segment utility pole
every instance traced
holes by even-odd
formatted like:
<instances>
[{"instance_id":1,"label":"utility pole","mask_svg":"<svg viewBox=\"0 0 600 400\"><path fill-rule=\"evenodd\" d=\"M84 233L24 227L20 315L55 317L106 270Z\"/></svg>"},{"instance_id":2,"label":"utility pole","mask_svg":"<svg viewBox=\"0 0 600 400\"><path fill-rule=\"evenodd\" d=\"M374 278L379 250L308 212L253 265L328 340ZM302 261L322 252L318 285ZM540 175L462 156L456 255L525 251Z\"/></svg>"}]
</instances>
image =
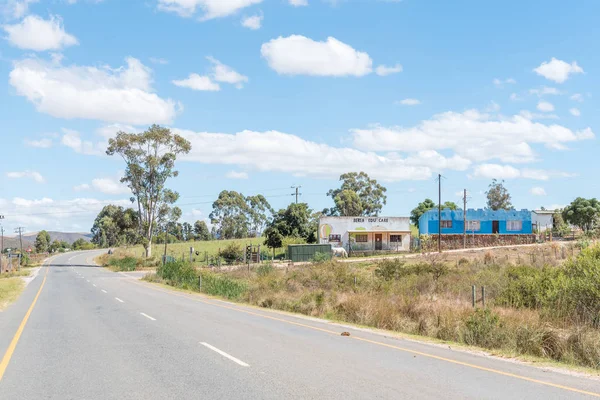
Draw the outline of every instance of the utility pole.
<instances>
[{"instance_id":1,"label":"utility pole","mask_svg":"<svg viewBox=\"0 0 600 400\"><path fill-rule=\"evenodd\" d=\"M440 253L442 252L441 247L441 195L441 178L442 178L441 174L438 174L438 226L438 252Z\"/></svg>"},{"instance_id":2,"label":"utility pole","mask_svg":"<svg viewBox=\"0 0 600 400\"><path fill-rule=\"evenodd\" d=\"M302 186L297 185L295 186L291 186L292 189L295 189L295 193L290 194L293 196L295 195L295 203L298 204L299 196L302 194L298 192L300 191L299 190Z\"/></svg>"},{"instance_id":3,"label":"utility pole","mask_svg":"<svg viewBox=\"0 0 600 400\"><path fill-rule=\"evenodd\" d=\"M2 261L2 256L4 249L4 229L0 224L0 233L1 237L0 242L0 272L1 274L3 270Z\"/></svg>"},{"instance_id":4,"label":"utility pole","mask_svg":"<svg viewBox=\"0 0 600 400\"><path fill-rule=\"evenodd\" d=\"M164 237L165 243L163 260L163 267L166 263L167 252L168 234L168 223L166 223L165 226L165 239Z\"/></svg>"},{"instance_id":5,"label":"utility pole","mask_svg":"<svg viewBox=\"0 0 600 400\"><path fill-rule=\"evenodd\" d=\"M19 234L20 248L19 265L19 269L20 271L20 266L23 256L22 238L22 234L25 228L23 227L18 227L14 232Z\"/></svg>"},{"instance_id":6,"label":"utility pole","mask_svg":"<svg viewBox=\"0 0 600 400\"><path fill-rule=\"evenodd\" d=\"M467 249L466 248L466 241L467 221L466 216L467 210L466 206L467 202L467 191L468 190L464 189L463 202L463 248Z\"/></svg>"}]
</instances>

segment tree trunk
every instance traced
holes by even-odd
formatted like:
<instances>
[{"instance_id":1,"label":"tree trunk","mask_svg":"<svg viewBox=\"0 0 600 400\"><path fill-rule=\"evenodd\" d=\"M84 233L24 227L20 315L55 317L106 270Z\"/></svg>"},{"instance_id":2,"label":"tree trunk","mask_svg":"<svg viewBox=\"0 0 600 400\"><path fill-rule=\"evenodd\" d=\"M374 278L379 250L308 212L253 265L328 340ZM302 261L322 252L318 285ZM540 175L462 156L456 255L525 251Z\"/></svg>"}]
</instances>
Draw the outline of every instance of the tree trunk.
<instances>
[{"instance_id":1,"label":"tree trunk","mask_svg":"<svg viewBox=\"0 0 600 400\"><path fill-rule=\"evenodd\" d=\"M146 258L150 258L151 256L151 243L149 243L145 249L145 254Z\"/></svg>"}]
</instances>

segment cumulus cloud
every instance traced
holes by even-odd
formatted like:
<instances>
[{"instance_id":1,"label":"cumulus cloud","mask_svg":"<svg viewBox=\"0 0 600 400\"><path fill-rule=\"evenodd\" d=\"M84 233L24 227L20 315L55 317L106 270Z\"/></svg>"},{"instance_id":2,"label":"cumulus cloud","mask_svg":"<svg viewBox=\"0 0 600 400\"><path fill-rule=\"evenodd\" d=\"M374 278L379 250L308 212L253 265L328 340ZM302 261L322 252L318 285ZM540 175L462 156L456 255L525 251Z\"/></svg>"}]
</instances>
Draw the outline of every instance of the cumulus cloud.
<instances>
[{"instance_id":1,"label":"cumulus cloud","mask_svg":"<svg viewBox=\"0 0 600 400\"><path fill-rule=\"evenodd\" d=\"M30 15L25 18L19 23L12 25L6 25L2 28L7 32L7 39L11 45L21 49L38 51L57 50L78 44L77 39L72 35L65 32L62 21L59 17L52 16L47 20L35 15Z\"/></svg>"},{"instance_id":2,"label":"cumulus cloud","mask_svg":"<svg viewBox=\"0 0 600 400\"><path fill-rule=\"evenodd\" d=\"M564 149L567 143L594 138L594 134L590 128L575 131L560 125L548 125L532 121L519 115L508 118L493 118L489 115L475 110L468 110L463 113L451 112L442 113L413 127L385 127L377 125L362 129L352 129L354 147L370 151L392 151L413 152L426 150L451 151L464 158L476 162L480 162L495 159L510 163L519 163L536 161L537 156L532 147L533 144L541 144L553 149Z\"/></svg>"},{"instance_id":3,"label":"cumulus cloud","mask_svg":"<svg viewBox=\"0 0 600 400\"><path fill-rule=\"evenodd\" d=\"M563 94L562 92L557 89L553 87L549 87L543 86L542 87L534 89L530 89L529 92L531 94L538 95L536 96L541 97L545 95L559 95Z\"/></svg>"},{"instance_id":4,"label":"cumulus cloud","mask_svg":"<svg viewBox=\"0 0 600 400\"><path fill-rule=\"evenodd\" d=\"M553 104L550 103L545 101L540 101L537 105L537 109L543 112L550 112L554 111L555 108L554 108Z\"/></svg>"},{"instance_id":5,"label":"cumulus cloud","mask_svg":"<svg viewBox=\"0 0 600 400\"><path fill-rule=\"evenodd\" d=\"M200 91L220 91L221 87L217 82L232 84L239 89L243 88L243 85L249 81L248 77L239 73L232 68L222 63L213 57L209 56L206 59L212 63L212 68L208 75L204 76L194 73L190 74L187 79L171 81L172 83L178 86Z\"/></svg>"},{"instance_id":6,"label":"cumulus cloud","mask_svg":"<svg viewBox=\"0 0 600 400\"><path fill-rule=\"evenodd\" d=\"M476 178L497 179L514 179L519 178L546 181L551 178L572 177L576 175L564 172L535 169L518 169L510 165L490 164L481 164L474 167L474 172L472 176Z\"/></svg>"},{"instance_id":7,"label":"cumulus cloud","mask_svg":"<svg viewBox=\"0 0 600 400\"><path fill-rule=\"evenodd\" d=\"M494 85L500 88L501 88L505 85L503 84L516 84L516 80L513 78L508 78L504 79L494 78L493 81Z\"/></svg>"},{"instance_id":8,"label":"cumulus cloud","mask_svg":"<svg viewBox=\"0 0 600 400\"><path fill-rule=\"evenodd\" d=\"M270 67L278 73L284 75L336 76L334 77L355 76L359 77L372 73L372 60L367 53L358 51L333 37L329 37L325 42L316 41L300 35L292 35L288 37L280 37L263 44L261 48L261 54L267 61Z\"/></svg>"},{"instance_id":9,"label":"cumulus cloud","mask_svg":"<svg viewBox=\"0 0 600 400\"><path fill-rule=\"evenodd\" d=\"M97 178L92 180L91 187L96 190L103 193L115 195L120 194L130 194L131 190L127 186L116 179L108 178Z\"/></svg>"},{"instance_id":10,"label":"cumulus cloud","mask_svg":"<svg viewBox=\"0 0 600 400\"><path fill-rule=\"evenodd\" d=\"M30 3L31 4L36 3L40 0L5 0L3 5L0 5L0 11L5 17L15 19L20 19L28 13Z\"/></svg>"},{"instance_id":11,"label":"cumulus cloud","mask_svg":"<svg viewBox=\"0 0 600 400\"><path fill-rule=\"evenodd\" d=\"M242 26L252 30L257 30L261 28L262 24L263 16L261 15L254 15L252 16L244 17L241 21Z\"/></svg>"},{"instance_id":12,"label":"cumulus cloud","mask_svg":"<svg viewBox=\"0 0 600 400\"><path fill-rule=\"evenodd\" d=\"M195 15L198 10L202 10L203 14L200 19L205 20L229 16L242 9L262 2L262 0L181 0L158 0L158 9L164 11L173 12L183 17L190 17Z\"/></svg>"},{"instance_id":13,"label":"cumulus cloud","mask_svg":"<svg viewBox=\"0 0 600 400\"><path fill-rule=\"evenodd\" d=\"M63 66L59 63L50 63L31 58L16 62L10 74L9 81L18 94L25 97L36 106L37 111L56 117L69 119L81 118L140 125L153 123L166 124L171 123L176 114L175 103L170 99L164 100L152 91L151 70L135 58L129 57L126 61L127 66L114 69L109 67Z\"/></svg>"},{"instance_id":14,"label":"cumulus cloud","mask_svg":"<svg viewBox=\"0 0 600 400\"><path fill-rule=\"evenodd\" d=\"M579 93L577 93L570 96L570 98L571 100L579 102L583 102L584 100L584 96Z\"/></svg>"},{"instance_id":15,"label":"cumulus cloud","mask_svg":"<svg viewBox=\"0 0 600 400\"><path fill-rule=\"evenodd\" d=\"M509 97L511 101L521 101L524 99L516 93L511 93L510 97Z\"/></svg>"},{"instance_id":16,"label":"cumulus cloud","mask_svg":"<svg viewBox=\"0 0 600 400\"><path fill-rule=\"evenodd\" d=\"M308 6L308 0L289 0L289 4L295 7L306 6Z\"/></svg>"},{"instance_id":17,"label":"cumulus cloud","mask_svg":"<svg viewBox=\"0 0 600 400\"><path fill-rule=\"evenodd\" d=\"M246 130L235 134L200 132L175 129L172 130L189 140L193 147L188 155L182 156L182 160L210 164L236 165L245 169L264 171L289 173L298 176L308 176L318 178L336 178L342 173L350 171L366 171L369 175L385 181L394 181L430 179L433 169L447 168L461 170L468 168L470 161L458 156L446 157L435 151L417 152L406 158L394 153L384 155L343 147L334 147L329 145L306 140L297 136L276 131L258 132Z\"/></svg>"},{"instance_id":18,"label":"cumulus cloud","mask_svg":"<svg viewBox=\"0 0 600 400\"><path fill-rule=\"evenodd\" d=\"M77 131L65 128L62 129L63 134L61 140L62 145L70 148L77 153L88 155L100 156L105 154L106 149L108 145L108 140L116 136L117 132L122 131L129 133L135 133L139 131L134 127L129 125L116 124L112 124L101 127L97 130L96 135L100 137L96 141L82 139L81 134Z\"/></svg>"},{"instance_id":19,"label":"cumulus cloud","mask_svg":"<svg viewBox=\"0 0 600 400\"><path fill-rule=\"evenodd\" d=\"M51 139L47 138L43 138L43 139L36 140L32 139L26 139L24 140L24 144L29 147L40 148L51 148L53 143Z\"/></svg>"},{"instance_id":20,"label":"cumulus cloud","mask_svg":"<svg viewBox=\"0 0 600 400\"><path fill-rule=\"evenodd\" d=\"M25 178L27 179L31 179L38 183L44 183L45 181L44 177L38 172L36 171L25 170L27 171L23 171L7 172L6 175L7 177L13 179L21 179Z\"/></svg>"},{"instance_id":21,"label":"cumulus cloud","mask_svg":"<svg viewBox=\"0 0 600 400\"><path fill-rule=\"evenodd\" d=\"M233 179L248 179L248 174L247 172L239 171L230 171L226 174L226 178Z\"/></svg>"},{"instance_id":22,"label":"cumulus cloud","mask_svg":"<svg viewBox=\"0 0 600 400\"><path fill-rule=\"evenodd\" d=\"M402 65L398 64L394 65L396 66L391 66L391 67L383 65L378 66L375 71L377 75L382 76L387 76L392 74L399 73L403 71L403 69Z\"/></svg>"},{"instance_id":23,"label":"cumulus cloud","mask_svg":"<svg viewBox=\"0 0 600 400\"><path fill-rule=\"evenodd\" d=\"M571 108L569 111L571 115L578 117L582 114L581 113L579 109L575 108Z\"/></svg>"},{"instance_id":24,"label":"cumulus cloud","mask_svg":"<svg viewBox=\"0 0 600 400\"><path fill-rule=\"evenodd\" d=\"M544 188L542 187L532 187L530 190L530 194L537 196L546 196L546 192Z\"/></svg>"},{"instance_id":25,"label":"cumulus cloud","mask_svg":"<svg viewBox=\"0 0 600 400\"><path fill-rule=\"evenodd\" d=\"M421 101L417 99L411 98L406 98L395 103L400 105L411 106L420 105L421 103Z\"/></svg>"},{"instance_id":26,"label":"cumulus cloud","mask_svg":"<svg viewBox=\"0 0 600 400\"><path fill-rule=\"evenodd\" d=\"M564 61L557 59L553 57L550 62L544 62L539 66L533 70L535 72L539 75L549 80L559 83L563 83L573 74L577 74L582 73L585 71L574 61L570 64Z\"/></svg>"}]
</instances>

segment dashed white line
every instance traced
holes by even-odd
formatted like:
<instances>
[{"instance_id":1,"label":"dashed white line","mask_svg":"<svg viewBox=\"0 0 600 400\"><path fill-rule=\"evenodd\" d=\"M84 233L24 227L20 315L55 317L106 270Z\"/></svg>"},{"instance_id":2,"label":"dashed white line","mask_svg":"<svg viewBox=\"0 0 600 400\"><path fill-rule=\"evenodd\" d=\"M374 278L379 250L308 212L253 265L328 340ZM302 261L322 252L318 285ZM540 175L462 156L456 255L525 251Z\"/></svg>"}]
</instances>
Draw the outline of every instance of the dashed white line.
<instances>
[{"instance_id":1,"label":"dashed white line","mask_svg":"<svg viewBox=\"0 0 600 400\"><path fill-rule=\"evenodd\" d=\"M156 321L156 319L142 312L140 314L145 317L153 321Z\"/></svg>"},{"instance_id":2,"label":"dashed white line","mask_svg":"<svg viewBox=\"0 0 600 400\"><path fill-rule=\"evenodd\" d=\"M89 282L91 281L87 280L88 283L91 283Z\"/></svg>"},{"instance_id":3,"label":"dashed white line","mask_svg":"<svg viewBox=\"0 0 600 400\"><path fill-rule=\"evenodd\" d=\"M95 287L96 287L96 284L91 284Z\"/></svg>"},{"instance_id":4,"label":"dashed white line","mask_svg":"<svg viewBox=\"0 0 600 400\"><path fill-rule=\"evenodd\" d=\"M238 359L219 349L207 343L203 342L201 342L202 345L218 353L223 356L240 365L244 367L249 367L249 364L246 363Z\"/></svg>"},{"instance_id":5,"label":"dashed white line","mask_svg":"<svg viewBox=\"0 0 600 400\"><path fill-rule=\"evenodd\" d=\"M117 297L115 297L116 300L122 303L123 303L125 302Z\"/></svg>"},{"instance_id":6,"label":"dashed white line","mask_svg":"<svg viewBox=\"0 0 600 400\"><path fill-rule=\"evenodd\" d=\"M103 293L107 293L107 291L103 289L101 290Z\"/></svg>"}]
</instances>

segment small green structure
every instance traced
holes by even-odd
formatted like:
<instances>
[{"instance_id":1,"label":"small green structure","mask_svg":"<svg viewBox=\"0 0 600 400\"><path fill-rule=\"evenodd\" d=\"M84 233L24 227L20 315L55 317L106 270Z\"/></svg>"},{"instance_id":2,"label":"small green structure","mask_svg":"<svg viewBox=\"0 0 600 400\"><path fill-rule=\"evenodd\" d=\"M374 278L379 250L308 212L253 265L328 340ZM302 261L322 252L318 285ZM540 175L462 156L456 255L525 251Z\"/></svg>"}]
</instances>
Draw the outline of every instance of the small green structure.
<instances>
[{"instance_id":1,"label":"small green structure","mask_svg":"<svg viewBox=\"0 0 600 400\"><path fill-rule=\"evenodd\" d=\"M292 245L288 245L287 258L293 262L299 262L312 261L316 253L320 253L331 254L332 250L331 244L294 244Z\"/></svg>"}]
</instances>

